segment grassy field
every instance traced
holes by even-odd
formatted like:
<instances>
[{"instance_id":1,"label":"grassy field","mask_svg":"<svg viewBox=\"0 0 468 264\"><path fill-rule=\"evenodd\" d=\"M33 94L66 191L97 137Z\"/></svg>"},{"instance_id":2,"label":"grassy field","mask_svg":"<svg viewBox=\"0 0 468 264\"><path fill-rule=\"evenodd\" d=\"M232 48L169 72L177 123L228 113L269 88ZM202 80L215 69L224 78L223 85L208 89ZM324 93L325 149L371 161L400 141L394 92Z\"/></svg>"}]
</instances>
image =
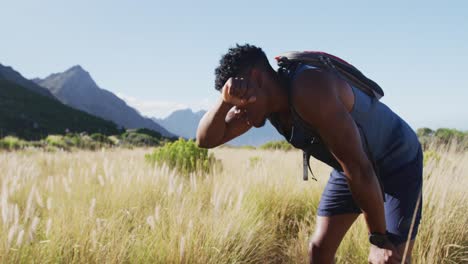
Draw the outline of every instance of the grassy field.
<instances>
[{"instance_id":1,"label":"grassy field","mask_svg":"<svg viewBox=\"0 0 468 264\"><path fill-rule=\"evenodd\" d=\"M183 176L164 168L154 168L145 162L144 156L150 149L61 152L51 153L39 151L0 152L0 210L0 263L258 263L305 263L307 256L307 242L314 226L315 214L321 192L329 174L329 168L313 161L312 168L319 181L302 182L302 154L296 151L286 152L276 151L220 148L214 150L215 157L222 160L223 170L206 175ZM440 148L426 156L424 178L424 203L423 218L413 256L414 263L468 263L468 154ZM364 221L361 217L346 236L337 255L337 263L366 263L368 246Z\"/></svg>"}]
</instances>

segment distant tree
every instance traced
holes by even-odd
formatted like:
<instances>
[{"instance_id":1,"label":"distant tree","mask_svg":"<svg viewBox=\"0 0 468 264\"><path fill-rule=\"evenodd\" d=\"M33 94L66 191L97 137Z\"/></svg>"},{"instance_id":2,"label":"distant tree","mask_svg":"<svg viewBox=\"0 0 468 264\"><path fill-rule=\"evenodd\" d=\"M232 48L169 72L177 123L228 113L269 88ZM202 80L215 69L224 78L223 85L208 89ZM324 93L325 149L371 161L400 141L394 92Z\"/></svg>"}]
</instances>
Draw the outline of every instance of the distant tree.
<instances>
[{"instance_id":1,"label":"distant tree","mask_svg":"<svg viewBox=\"0 0 468 264\"><path fill-rule=\"evenodd\" d=\"M285 140L282 140L278 141L271 141L264 144L259 147L262 149L268 149L279 150L288 151L293 149L293 146L286 141Z\"/></svg>"},{"instance_id":2,"label":"distant tree","mask_svg":"<svg viewBox=\"0 0 468 264\"><path fill-rule=\"evenodd\" d=\"M107 136L100 133L94 133L90 136L92 140L97 142L101 144L102 145L113 145L113 141L110 140Z\"/></svg>"},{"instance_id":3,"label":"distant tree","mask_svg":"<svg viewBox=\"0 0 468 264\"><path fill-rule=\"evenodd\" d=\"M454 139L460 142L461 140L462 142L465 136L465 133L462 132L455 129L442 128L438 128L435 133L435 137L441 142L446 144L450 142L453 138Z\"/></svg>"},{"instance_id":4,"label":"distant tree","mask_svg":"<svg viewBox=\"0 0 468 264\"><path fill-rule=\"evenodd\" d=\"M120 136L120 138L123 144L129 146L155 146L159 145L160 141L159 139L151 136L147 134L139 133L135 131L128 131L126 132Z\"/></svg>"},{"instance_id":5,"label":"distant tree","mask_svg":"<svg viewBox=\"0 0 468 264\"><path fill-rule=\"evenodd\" d=\"M157 139L161 139L162 137L161 133L158 132L150 129L144 128L141 128L134 130L136 133L142 134L145 134Z\"/></svg>"},{"instance_id":6,"label":"distant tree","mask_svg":"<svg viewBox=\"0 0 468 264\"><path fill-rule=\"evenodd\" d=\"M417 135L422 145L424 150L428 150L429 147L435 143L436 145L443 144L450 144L454 139L457 143L457 149L463 151L468 150L468 131L460 131L456 129L444 128L440 128L435 131L429 128L419 128L417 131Z\"/></svg>"},{"instance_id":7,"label":"distant tree","mask_svg":"<svg viewBox=\"0 0 468 264\"><path fill-rule=\"evenodd\" d=\"M417 129L417 136L420 137L425 137L429 136L430 137L434 135L434 131L432 129L425 127Z\"/></svg>"}]
</instances>

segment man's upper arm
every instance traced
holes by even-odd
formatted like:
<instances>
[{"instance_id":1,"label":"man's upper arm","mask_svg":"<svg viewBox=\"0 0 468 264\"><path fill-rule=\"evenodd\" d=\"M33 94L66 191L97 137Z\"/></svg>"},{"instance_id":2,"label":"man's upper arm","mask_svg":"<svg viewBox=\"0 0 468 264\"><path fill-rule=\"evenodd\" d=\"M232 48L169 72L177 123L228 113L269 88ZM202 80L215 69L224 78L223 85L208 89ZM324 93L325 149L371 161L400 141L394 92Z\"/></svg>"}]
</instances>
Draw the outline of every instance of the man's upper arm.
<instances>
[{"instance_id":1,"label":"man's upper arm","mask_svg":"<svg viewBox=\"0 0 468 264\"><path fill-rule=\"evenodd\" d=\"M322 139L341 165L349 178L350 171L359 170L364 166L370 166L369 161L363 149L358 129L354 121L339 97L336 86L343 85L342 80L337 80L330 74L315 70L305 70L293 83L291 95L294 108L303 120L316 129Z\"/></svg>"}]
</instances>

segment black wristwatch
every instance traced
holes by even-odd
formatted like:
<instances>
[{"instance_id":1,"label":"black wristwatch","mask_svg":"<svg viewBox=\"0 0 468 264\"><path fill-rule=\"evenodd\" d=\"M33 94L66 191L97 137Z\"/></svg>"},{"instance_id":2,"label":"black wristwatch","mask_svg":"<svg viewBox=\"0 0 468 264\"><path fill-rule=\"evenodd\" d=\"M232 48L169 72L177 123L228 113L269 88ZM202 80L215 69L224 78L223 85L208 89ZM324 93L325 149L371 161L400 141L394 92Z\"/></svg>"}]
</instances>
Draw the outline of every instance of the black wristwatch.
<instances>
[{"instance_id":1,"label":"black wristwatch","mask_svg":"<svg viewBox=\"0 0 468 264\"><path fill-rule=\"evenodd\" d=\"M369 236L369 241L371 244L376 246L380 248L383 248L389 241L387 234L375 233L371 233Z\"/></svg>"}]
</instances>

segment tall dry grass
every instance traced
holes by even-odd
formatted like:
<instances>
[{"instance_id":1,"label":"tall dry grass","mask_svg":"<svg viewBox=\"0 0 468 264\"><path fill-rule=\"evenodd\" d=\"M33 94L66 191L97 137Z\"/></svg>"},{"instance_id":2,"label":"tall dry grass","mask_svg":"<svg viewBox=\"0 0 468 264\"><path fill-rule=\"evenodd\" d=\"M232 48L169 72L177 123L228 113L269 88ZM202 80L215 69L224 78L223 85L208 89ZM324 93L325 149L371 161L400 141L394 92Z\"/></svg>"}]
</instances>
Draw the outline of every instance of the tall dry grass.
<instances>
[{"instance_id":1,"label":"tall dry grass","mask_svg":"<svg viewBox=\"0 0 468 264\"><path fill-rule=\"evenodd\" d=\"M307 240L313 229L316 210L322 189L328 177L329 168L316 162L311 163L319 181L303 182L301 172L301 153L294 152L224 149L214 149L215 156L222 160L224 169L207 175L182 176L163 168L153 168L144 161L144 155L151 150L117 150L96 152L50 153L38 151L0 153L0 263L32 262L45 263L298 263L304 263L307 257ZM413 256L414 263L460 263L468 261L468 154L439 148L425 164L424 201L423 218ZM367 233L363 220L359 219L344 239L337 255L337 263L366 263L368 250Z\"/></svg>"}]
</instances>

